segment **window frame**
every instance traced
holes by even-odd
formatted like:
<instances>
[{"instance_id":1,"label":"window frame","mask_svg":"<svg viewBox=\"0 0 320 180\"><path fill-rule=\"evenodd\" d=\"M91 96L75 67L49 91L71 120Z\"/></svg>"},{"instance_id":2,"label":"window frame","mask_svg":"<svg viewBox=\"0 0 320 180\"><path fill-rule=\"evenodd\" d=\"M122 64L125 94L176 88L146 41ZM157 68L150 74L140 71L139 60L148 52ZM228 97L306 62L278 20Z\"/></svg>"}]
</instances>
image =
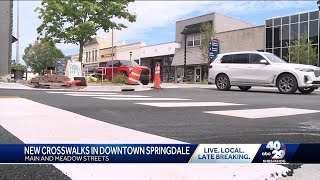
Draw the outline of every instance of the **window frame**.
<instances>
[{"instance_id":1,"label":"window frame","mask_svg":"<svg viewBox=\"0 0 320 180\"><path fill-rule=\"evenodd\" d=\"M194 34L193 35L193 40L194 42L193 41L194 46L200 46L201 44L201 33L196 33ZM196 41L199 41L199 44L196 45ZM196 36L199 36L199 39L196 39Z\"/></svg>"},{"instance_id":2,"label":"window frame","mask_svg":"<svg viewBox=\"0 0 320 180\"><path fill-rule=\"evenodd\" d=\"M187 47L194 47L194 35L192 34L188 34L186 38L187 43L186 41ZM192 42L192 45L189 45L189 42ZM191 36L192 40L189 39Z\"/></svg>"}]
</instances>

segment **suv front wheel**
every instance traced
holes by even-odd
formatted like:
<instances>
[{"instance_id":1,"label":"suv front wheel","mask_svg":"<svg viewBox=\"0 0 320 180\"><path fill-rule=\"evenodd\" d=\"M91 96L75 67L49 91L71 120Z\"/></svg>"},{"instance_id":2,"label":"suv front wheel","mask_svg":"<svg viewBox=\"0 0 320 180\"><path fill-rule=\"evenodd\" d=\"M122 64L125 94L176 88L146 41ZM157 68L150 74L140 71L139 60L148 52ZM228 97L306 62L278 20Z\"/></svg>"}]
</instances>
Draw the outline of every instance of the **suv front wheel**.
<instances>
[{"instance_id":1,"label":"suv front wheel","mask_svg":"<svg viewBox=\"0 0 320 180\"><path fill-rule=\"evenodd\" d=\"M291 74L283 74L278 78L277 83L278 90L283 94L293 94L297 91L298 87L296 78Z\"/></svg>"},{"instance_id":2,"label":"suv front wheel","mask_svg":"<svg viewBox=\"0 0 320 180\"><path fill-rule=\"evenodd\" d=\"M217 76L215 82L216 86L218 90L222 90L225 91L230 90L231 87L229 78L228 77L226 74L221 74Z\"/></svg>"}]
</instances>

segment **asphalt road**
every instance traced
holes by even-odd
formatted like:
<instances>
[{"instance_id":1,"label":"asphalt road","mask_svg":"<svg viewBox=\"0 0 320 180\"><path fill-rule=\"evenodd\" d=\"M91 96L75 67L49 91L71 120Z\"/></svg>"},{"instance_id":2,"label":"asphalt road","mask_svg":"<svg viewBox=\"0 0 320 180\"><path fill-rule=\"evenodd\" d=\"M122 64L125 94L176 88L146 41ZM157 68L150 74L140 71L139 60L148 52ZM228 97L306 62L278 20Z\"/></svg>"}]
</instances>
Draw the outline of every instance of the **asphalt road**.
<instances>
[{"instance_id":1,"label":"asphalt road","mask_svg":"<svg viewBox=\"0 0 320 180\"><path fill-rule=\"evenodd\" d=\"M122 95L140 95L149 96L152 98L174 98L191 99L182 101L168 101L122 100L124 101L100 99L89 97L70 96L63 94L48 93L45 91L23 90L0 90L0 96L19 96L37 102L69 111L105 122L124 127L189 143L235 143L239 144L254 143L266 143L271 140L276 139L283 141L285 143L320 143L320 112L312 113L303 113L299 115L283 115L279 117L269 117L252 119L241 117L235 117L235 110L246 110L250 113L252 109L259 109L275 108L280 110L279 114L287 112L280 112L287 110L282 108L293 108L292 113L297 109L312 110L320 110L320 93L318 92L308 95L297 94L291 95L286 95L280 94L275 90L252 90L248 92L242 92L236 89L226 92L219 91L214 89L201 89L191 88L189 89L168 89L134 92L118 92ZM0 172L9 172L15 169L19 169L13 173L5 173L5 177L2 175L0 179L10 179L28 177L32 177L26 179L43 179L44 174L50 179L68 179L61 171L50 165L1 165ZM216 106L194 107L159 107L137 104L134 103L155 103L158 102L166 102L170 103L185 102L216 102L242 104L237 106ZM0 126L0 143L23 143L10 133ZM227 111L225 115L203 113L207 111ZM271 109L267 114L272 114L275 109ZM257 116L264 114L264 112L257 112Z\"/></svg>"}]
</instances>

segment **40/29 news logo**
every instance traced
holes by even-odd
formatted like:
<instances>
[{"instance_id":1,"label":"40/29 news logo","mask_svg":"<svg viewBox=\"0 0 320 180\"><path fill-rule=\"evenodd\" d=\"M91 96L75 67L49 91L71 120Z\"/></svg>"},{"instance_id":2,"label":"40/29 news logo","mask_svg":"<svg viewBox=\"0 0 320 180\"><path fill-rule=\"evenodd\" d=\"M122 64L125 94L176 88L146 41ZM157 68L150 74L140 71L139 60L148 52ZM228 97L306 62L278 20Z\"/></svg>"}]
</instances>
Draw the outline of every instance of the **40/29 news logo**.
<instances>
[{"instance_id":1,"label":"40/29 news logo","mask_svg":"<svg viewBox=\"0 0 320 180\"><path fill-rule=\"evenodd\" d=\"M262 150L262 155L264 158L263 162L266 163L284 163L286 162L284 158L287 150L285 144L277 140L273 140L275 141L270 141L267 143L265 148L263 152Z\"/></svg>"}]
</instances>

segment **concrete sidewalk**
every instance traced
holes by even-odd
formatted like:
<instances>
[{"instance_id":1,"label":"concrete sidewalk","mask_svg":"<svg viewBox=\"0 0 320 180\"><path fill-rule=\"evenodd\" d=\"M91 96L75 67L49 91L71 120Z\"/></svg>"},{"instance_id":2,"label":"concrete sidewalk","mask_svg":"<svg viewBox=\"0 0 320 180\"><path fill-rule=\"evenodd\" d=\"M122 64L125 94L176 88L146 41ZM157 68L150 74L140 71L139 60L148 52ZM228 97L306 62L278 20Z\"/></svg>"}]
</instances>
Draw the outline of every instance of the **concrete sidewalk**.
<instances>
[{"instance_id":1,"label":"concrete sidewalk","mask_svg":"<svg viewBox=\"0 0 320 180\"><path fill-rule=\"evenodd\" d=\"M33 88L17 83L8 83L0 82L0 89L33 89Z\"/></svg>"}]
</instances>

